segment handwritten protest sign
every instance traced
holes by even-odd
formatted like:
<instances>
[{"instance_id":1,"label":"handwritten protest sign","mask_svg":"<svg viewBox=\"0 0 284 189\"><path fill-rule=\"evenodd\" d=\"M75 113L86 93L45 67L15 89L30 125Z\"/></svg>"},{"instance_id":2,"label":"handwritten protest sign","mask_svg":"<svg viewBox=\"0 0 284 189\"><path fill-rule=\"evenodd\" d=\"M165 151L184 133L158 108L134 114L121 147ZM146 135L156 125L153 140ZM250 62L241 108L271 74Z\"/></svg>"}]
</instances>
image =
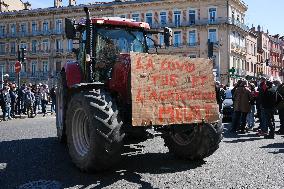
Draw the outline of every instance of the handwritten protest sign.
<instances>
[{"instance_id":1,"label":"handwritten protest sign","mask_svg":"<svg viewBox=\"0 0 284 189\"><path fill-rule=\"evenodd\" d=\"M199 59L192 59L187 57L183 57L170 55L163 55L136 53L131 53L131 75L132 109L132 126L157 125L184 124L202 122L202 121L209 122L218 121L219 117L218 108L216 100L215 85L212 69L212 64L210 60L198 58Z\"/></svg>"}]
</instances>

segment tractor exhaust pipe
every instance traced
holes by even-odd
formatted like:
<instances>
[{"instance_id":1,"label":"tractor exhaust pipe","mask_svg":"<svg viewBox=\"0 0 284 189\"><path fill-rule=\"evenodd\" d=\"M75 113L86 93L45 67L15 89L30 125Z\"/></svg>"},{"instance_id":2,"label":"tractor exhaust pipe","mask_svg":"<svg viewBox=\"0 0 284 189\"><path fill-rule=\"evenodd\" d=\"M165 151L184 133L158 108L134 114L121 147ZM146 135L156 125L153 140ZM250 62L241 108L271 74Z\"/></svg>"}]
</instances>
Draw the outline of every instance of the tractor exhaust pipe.
<instances>
[{"instance_id":1,"label":"tractor exhaust pipe","mask_svg":"<svg viewBox=\"0 0 284 189\"><path fill-rule=\"evenodd\" d=\"M92 57L93 53L92 52L92 48L90 48L94 45L92 43L93 39L92 32L92 27L91 23L90 14L88 7L84 7L84 11L86 15L86 41L85 46L86 50L86 56L88 53L89 58L90 57ZM91 61L88 63L87 64L85 59L84 64L84 65L86 72L86 76L85 80L87 80L87 82L93 82L93 76L92 78L93 72L92 66L93 68L93 63L92 58Z\"/></svg>"}]
</instances>

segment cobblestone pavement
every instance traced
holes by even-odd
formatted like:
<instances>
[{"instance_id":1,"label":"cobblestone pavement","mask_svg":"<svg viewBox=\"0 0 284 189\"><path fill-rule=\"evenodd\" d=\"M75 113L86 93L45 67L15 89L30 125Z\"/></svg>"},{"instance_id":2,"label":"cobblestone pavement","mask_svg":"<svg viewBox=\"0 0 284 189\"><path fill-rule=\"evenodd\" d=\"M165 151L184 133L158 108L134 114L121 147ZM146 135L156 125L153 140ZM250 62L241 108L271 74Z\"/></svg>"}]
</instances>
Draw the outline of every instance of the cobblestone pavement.
<instances>
[{"instance_id":1,"label":"cobblestone pavement","mask_svg":"<svg viewBox=\"0 0 284 189\"><path fill-rule=\"evenodd\" d=\"M159 137L136 144L126 145L122 160L118 165L108 172L93 174L82 173L72 164L65 146L58 143L56 137L55 118L53 114L46 117L38 116L34 118L29 118L17 119L6 122L0 122L0 189L21 188L50 188L54 189L59 188L173 188L265 188L284 188L284 136L277 135L275 139L265 139L256 136L254 132L241 135L234 135L227 132L229 124L225 124L224 138L220 145L220 148L211 156L199 162L193 162L177 160L175 157L168 153L168 149L164 145L163 140Z\"/></svg>"}]
</instances>

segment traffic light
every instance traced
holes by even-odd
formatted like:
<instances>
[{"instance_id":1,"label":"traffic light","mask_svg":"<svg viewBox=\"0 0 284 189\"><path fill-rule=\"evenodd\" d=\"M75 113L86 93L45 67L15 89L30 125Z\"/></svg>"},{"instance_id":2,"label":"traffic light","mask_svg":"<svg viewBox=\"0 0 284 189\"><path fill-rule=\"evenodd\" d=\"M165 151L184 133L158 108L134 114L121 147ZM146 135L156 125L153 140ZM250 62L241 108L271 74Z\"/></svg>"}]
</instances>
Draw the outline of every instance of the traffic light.
<instances>
[{"instance_id":1,"label":"traffic light","mask_svg":"<svg viewBox=\"0 0 284 189\"><path fill-rule=\"evenodd\" d=\"M211 40L209 38L208 41L208 58L212 58L213 56L213 49L214 43L209 41Z\"/></svg>"},{"instance_id":2,"label":"traffic light","mask_svg":"<svg viewBox=\"0 0 284 189\"><path fill-rule=\"evenodd\" d=\"M27 52L25 48L21 48L21 55L20 59L22 63L25 62L26 58Z\"/></svg>"},{"instance_id":3,"label":"traffic light","mask_svg":"<svg viewBox=\"0 0 284 189\"><path fill-rule=\"evenodd\" d=\"M235 68L233 66L230 70L229 68L229 73L232 73L229 75L235 75Z\"/></svg>"},{"instance_id":4,"label":"traffic light","mask_svg":"<svg viewBox=\"0 0 284 189\"><path fill-rule=\"evenodd\" d=\"M269 63L269 59L267 59L265 60L266 66L270 66Z\"/></svg>"},{"instance_id":5,"label":"traffic light","mask_svg":"<svg viewBox=\"0 0 284 189\"><path fill-rule=\"evenodd\" d=\"M166 47L169 47L172 43L172 34L173 32L171 31L173 30L167 27L165 27L164 30L164 42Z\"/></svg>"}]
</instances>

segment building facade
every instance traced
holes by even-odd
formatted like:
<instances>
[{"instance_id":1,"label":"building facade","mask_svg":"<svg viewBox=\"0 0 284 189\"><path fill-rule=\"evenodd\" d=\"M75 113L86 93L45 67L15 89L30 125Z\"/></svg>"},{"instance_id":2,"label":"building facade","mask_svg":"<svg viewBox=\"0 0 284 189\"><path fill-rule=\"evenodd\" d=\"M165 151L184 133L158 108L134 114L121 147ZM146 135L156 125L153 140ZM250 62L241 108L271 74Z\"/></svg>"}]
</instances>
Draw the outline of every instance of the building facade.
<instances>
[{"instance_id":1,"label":"building facade","mask_svg":"<svg viewBox=\"0 0 284 189\"><path fill-rule=\"evenodd\" d=\"M108 3L98 3L87 5L93 17L114 16L132 19L138 21L148 22L154 30L161 30L165 27L169 27L173 29L173 39L171 47L158 49L158 53L177 54L194 58L197 57L208 58L208 40L214 43L213 70L218 80L225 84L232 83L239 77L254 76L253 72L260 73L259 62L263 61L265 57L258 61L255 61L255 39L250 33L249 28L244 24L247 7L242 1L238 0L165 0L139 0L135 1L116 1ZM64 34L65 30L64 21L66 17L78 19L84 17L83 5L76 5L76 1L70 0L68 6L63 6L61 0L55 0L53 8L38 9L32 10L25 10L14 12L6 12L0 14L0 65L11 78L15 80L14 65L17 58L17 51L18 47L25 47L28 52L26 61L23 65L21 75L24 80L32 82L42 82L44 81L53 82L56 75L65 62L74 58L72 51L73 45L71 40L67 40ZM163 46L163 35L152 35L151 37ZM234 78L230 76L229 70L234 67L236 71ZM246 46L253 44L253 48ZM270 51L266 56L270 57ZM153 45L149 39L150 46ZM250 54L247 57L247 50Z\"/></svg>"},{"instance_id":2,"label":"building facade","mask_svg":"<svg viewBox=\"0 0 284 189\"><path fill-rule=\"evenodd\" d=\"M275 36L270 36L270 46L271 44L270 50L271 48L270 53L269 65L271 68L271 76L276 79L280 79L280 73L282 69L282 57L281 40L279 39L279 35L273 35Z\"/></svg>"},{"instance_id":3,"label":"building facade","mask_svg":"<svg viewBox=\"0 0 284 189\"><path fill-rule=\"evenodd\" d=\"M257 77L257 65L258 67L257 60L257 37L256 33L254 33L251 29L249 33L249 34L246 38L246 57L245 72L246 77L251 78L253 78Z\"/></svg>"},{"instance_id":4,"label":"building facade","mask_svg":"<svg viewBox=\"0 0 284 189\"><path fill-rule=\"evenodd\" d=\"M264 32L259 25L256 32L258 37L257 42L257 54L258 52L257 59L257 70L258 76L266 76L264 77L270 78L271 76L271 68L269 63L270 59L270 53L271 45L270 38L268 32Z\"/></svg>"}]
</instances>

